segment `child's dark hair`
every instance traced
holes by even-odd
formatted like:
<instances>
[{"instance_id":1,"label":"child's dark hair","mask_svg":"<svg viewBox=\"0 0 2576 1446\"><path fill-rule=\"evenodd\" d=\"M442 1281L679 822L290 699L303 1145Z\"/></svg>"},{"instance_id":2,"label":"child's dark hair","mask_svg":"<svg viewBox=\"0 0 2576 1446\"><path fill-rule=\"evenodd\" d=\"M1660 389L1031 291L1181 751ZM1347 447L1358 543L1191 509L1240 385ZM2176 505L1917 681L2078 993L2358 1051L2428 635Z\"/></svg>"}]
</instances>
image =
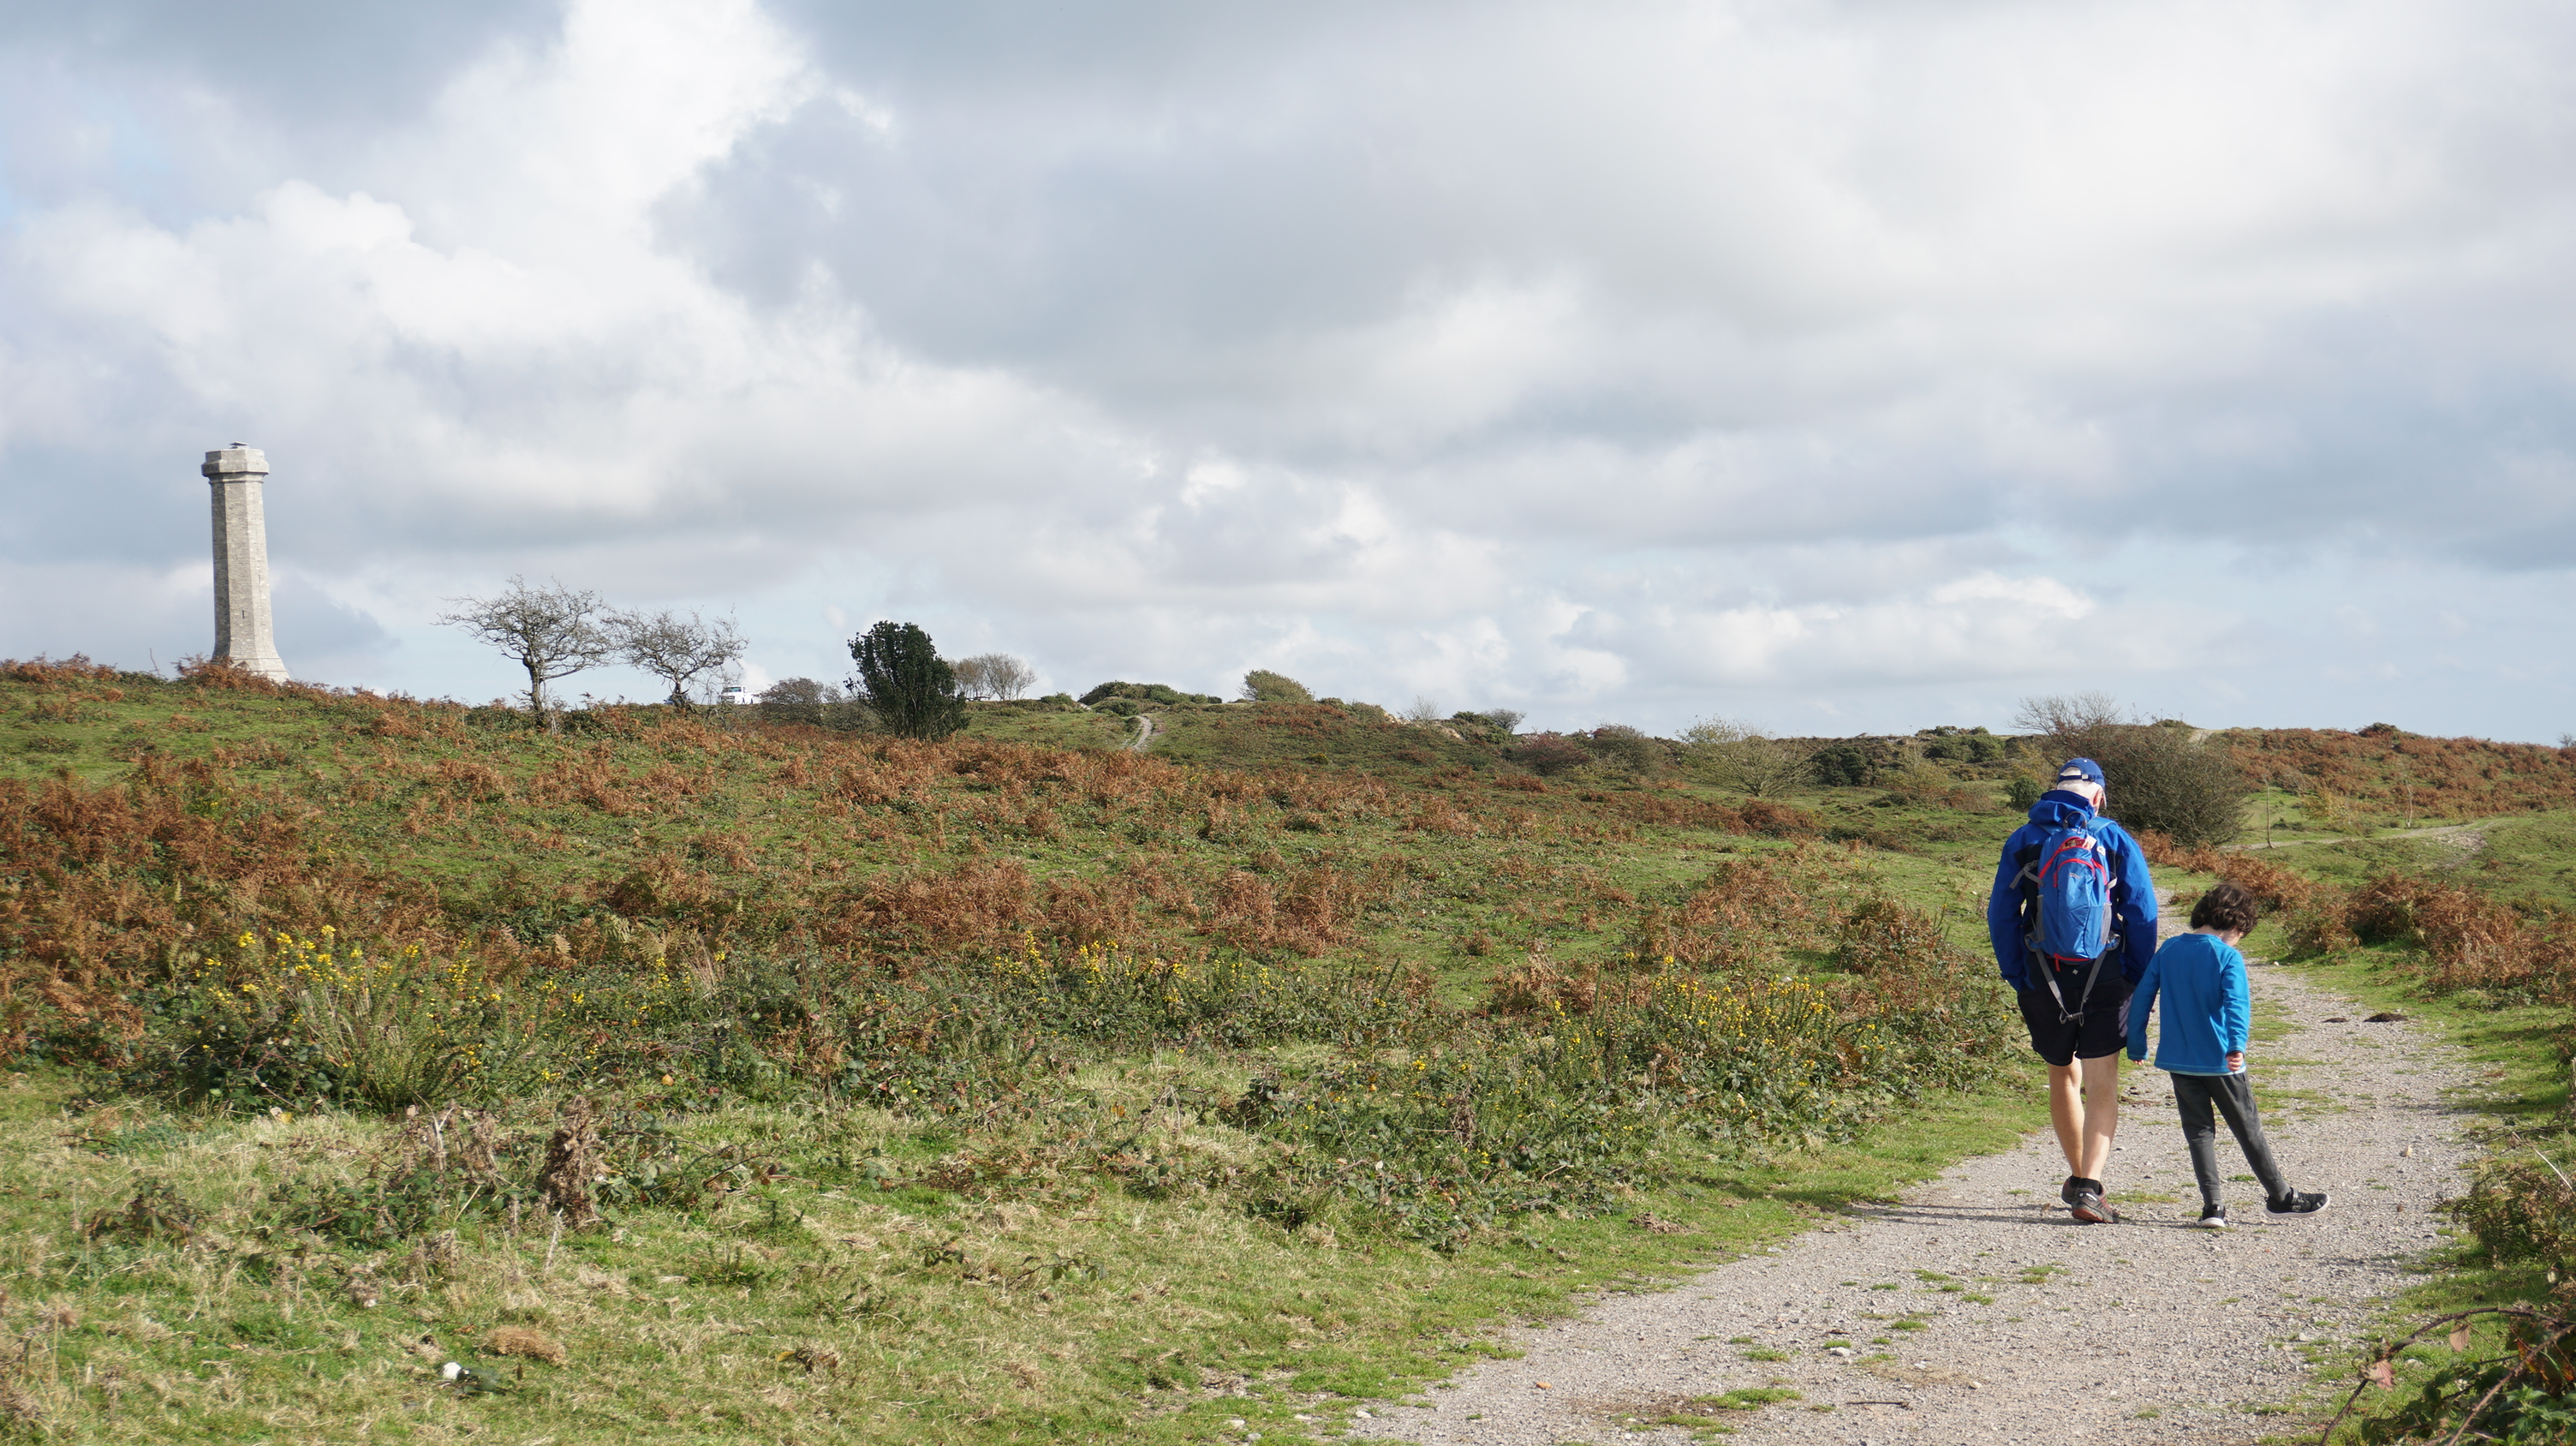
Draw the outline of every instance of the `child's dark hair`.
<instances>
[{"instance_id":1,"label":"child's dark hair","mask_svg":"<svg viewBox=\"0 0 2576 1446\"><path fill-rule=\"evenodd\" d=\"M2232 881L2221 881L2208 890L2195 904L2190 915L2190 925L2196 929L2207 928L2223 933L2251 933L2260 916L2259 902L2252 892Z\"/></svg>"}]
</instances>

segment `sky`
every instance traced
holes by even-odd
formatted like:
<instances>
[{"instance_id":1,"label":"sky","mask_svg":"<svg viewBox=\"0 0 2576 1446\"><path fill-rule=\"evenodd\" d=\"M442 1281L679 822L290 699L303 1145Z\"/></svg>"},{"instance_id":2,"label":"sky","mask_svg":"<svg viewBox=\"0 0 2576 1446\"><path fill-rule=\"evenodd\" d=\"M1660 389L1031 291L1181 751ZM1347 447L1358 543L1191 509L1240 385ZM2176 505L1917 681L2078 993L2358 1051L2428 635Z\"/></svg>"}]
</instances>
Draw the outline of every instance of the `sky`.
<instances>
[{"instance_id":1,"label":"sky","mask_svg":"<svg viewBox=\"0 0 2576 1446\"><path fill-rule=\"evenodd\" d=\"M330 1L0 3L0 651L163 667L212 647L205 449L263 447L280 654L306 681L482 702L518 685L510 665L437 617L518 577L596 590L613 605L730 614L751 642L744 681L848 675L847 640L879 618L921 623L947 655L1016 653L1055 691L1121 678L1229 695L1255 666L1354 701L1524 710L1530 727L1679 727L1714 716L1807 736L2010 723L2023 698L2091 690L2206 726L2398 727L2551 743L2576 725L2567 633L2576 574L2576 11L2534 3L1852 0L1842 3L1040 0L449 0L432 7ZM569 679L571 692L654 697L644 675L615 667Z\"/></svg>"}]
</instances>

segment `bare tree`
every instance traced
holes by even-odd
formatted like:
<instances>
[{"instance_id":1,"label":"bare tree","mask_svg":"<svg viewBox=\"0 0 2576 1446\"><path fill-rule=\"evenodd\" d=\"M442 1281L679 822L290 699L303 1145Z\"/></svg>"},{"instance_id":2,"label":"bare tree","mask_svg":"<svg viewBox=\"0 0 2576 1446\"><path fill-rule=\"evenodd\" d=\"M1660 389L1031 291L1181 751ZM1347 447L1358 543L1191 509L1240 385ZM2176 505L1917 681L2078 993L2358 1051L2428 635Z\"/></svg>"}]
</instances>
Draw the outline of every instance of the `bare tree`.
<instances>
[{"instance_id":1,"label":"bare tree","mask_svg":"<svg viewBox=\"0 0 2576 1446\"><path fill-rule=\"evenodd\" d=\"M1015 656L1003 654L989 654L988 680L996 698L1006 701L1020 699L1034 684L1038 675L1032 665Z\"/></svg>"},{"instance_id":2,"label":"bare tree","mask_svg":"<svg viewBox=\"0 0 2576 1446\"><path fill-rule=\"evenodd\" d=\"M986 653L964 659L953 665L957 683L966 697L979 699L1010 700L1020 698L1035 681L1035 671L1027 662L1015 656L1001 653Z\"/></svg>"},{"instance_id":3,"label":"bare tree","mask_svg":"<svg viewBox=\"0 0 2576 1446\"><path fill-rule=\"evenodd\" d=\"M1406 722L1419 725L1428 725L1443 722L1444 716L1439 712L1438 705L1426 696L1417 695L1411 705L1400 714Z\"/></svg>"},{"instance_id":4,"label":"bare tree","mask_svg":"<svg viewBox=\"0 0 2576 1446\"><path fill-rule=\"evenodd\" d=\"M541 588L528 585L521 576L512 576L508 590L492 598L464 597L447 599L459 609L439 616L439 624L460 626L518 663L528 674L527 700L540 725L559 732L560 720L549 707L544 684L603 663L616 656L616 646L599 622L604 607L595 591L567 589L558 579Z\"/></svg>"},{"instance_id":5,"label":"bare tree","mask_svg":"<svg viewBox=\"0 0 2576 1446\"><path fill-rule=\"evenodd\" d=\"M2023 699L2016 709L2015 724L2030 733L2063 736L2146 722L2133 714L2116 699L2105 693L2093 691L2070 695L2043 695Z\"/></svg>"},{"instance_id":6,"label":"bare tree","mask_svg":"<svg viewBox=\"0 0 2576 1446\"><path fill-rule=\"evenodd\" d=\"M730 616L710 621L693 611L684 616L668 609L655 612L610 612L604 616L604 627L620 659L665 680L671 686L670 703L686 708L689 686L702 676L724 670L743 656L748 647Z\"/></svg>"}]
</instances>

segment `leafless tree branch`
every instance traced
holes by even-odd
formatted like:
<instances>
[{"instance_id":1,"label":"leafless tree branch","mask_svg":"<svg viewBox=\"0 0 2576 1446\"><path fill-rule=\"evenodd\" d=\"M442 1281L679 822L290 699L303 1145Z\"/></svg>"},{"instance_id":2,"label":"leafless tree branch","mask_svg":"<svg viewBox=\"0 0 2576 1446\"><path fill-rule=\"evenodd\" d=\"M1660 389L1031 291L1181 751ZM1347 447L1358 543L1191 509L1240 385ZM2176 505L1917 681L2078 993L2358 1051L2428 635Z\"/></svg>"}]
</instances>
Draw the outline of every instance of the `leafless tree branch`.
<instances>
[{"instance_id":1,"label":"leafless tree branch","mask_svg":"<svg viewBox=\"0 0 2576 1446\"><path fill-rule=\"evenodd\" d=\"M599 622L604 606L595 591L570 589L556 579L539 588L514 575L507 591L488 598L470 596L447 599L458 608L437 618L440 624L458 626L517 662L528 674L528 703L541 726L558 730L561 724L548 703L544 684L606 662L617 653L614 643Z\"/></svg>"}]
</instances>

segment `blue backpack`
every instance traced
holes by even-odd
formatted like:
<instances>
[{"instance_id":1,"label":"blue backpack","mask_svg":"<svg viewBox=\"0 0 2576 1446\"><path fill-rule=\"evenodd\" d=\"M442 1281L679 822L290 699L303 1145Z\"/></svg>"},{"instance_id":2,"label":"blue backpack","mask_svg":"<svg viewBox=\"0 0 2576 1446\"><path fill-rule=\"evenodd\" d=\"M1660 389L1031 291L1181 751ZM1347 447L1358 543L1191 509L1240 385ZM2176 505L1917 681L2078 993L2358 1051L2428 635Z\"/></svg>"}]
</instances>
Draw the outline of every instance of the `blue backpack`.
<instances>
[{"instance_id":1,"label":"blue backpack","mask_svg":"<svg viewBox=\"0 0 2576 1446\"><path fill-rule=\"evenodd\" d=\"M2045 828L2037 844L2023 849L2023 867L2016 880L2026 899L2027 944L2038 957L2042 975L2068 1023L2081 1016L2102 963L2119 942L2113 931L2112 860L2099 835L2099 819L2080 828ZM2071 1009L2057 983L2058 972L2085 966L2084 982Z\"/></svg>"}]
</instances>

